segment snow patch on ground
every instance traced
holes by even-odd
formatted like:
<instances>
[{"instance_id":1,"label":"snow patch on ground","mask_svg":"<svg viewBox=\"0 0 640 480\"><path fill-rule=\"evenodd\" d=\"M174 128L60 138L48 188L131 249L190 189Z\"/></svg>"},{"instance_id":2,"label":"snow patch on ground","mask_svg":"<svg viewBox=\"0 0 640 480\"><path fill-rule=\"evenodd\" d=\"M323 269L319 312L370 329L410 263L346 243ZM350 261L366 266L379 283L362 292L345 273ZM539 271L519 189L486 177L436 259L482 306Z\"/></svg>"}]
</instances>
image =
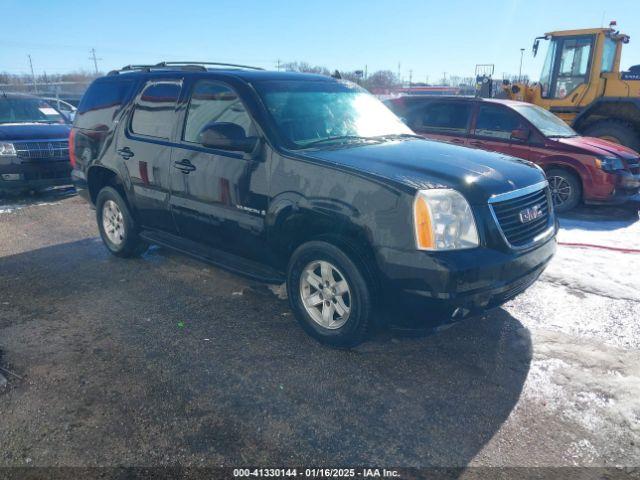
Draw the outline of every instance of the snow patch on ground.
<instances>
[{"instance_id":1,"label":"snow patch on ground","mask_svg":"<svg viewBox=\"0 0 640 480\"><path fill-rule=\"evenodd\" d=\"M543 281L566 286L577 290L613 298L640 301L640 253L626 253L590 248L575 247L559 245L557 254L541 277ZM563 218L560 222L561 226L558 236L558 242L581 243L640 250L640 220L636 219L611 221L599 220L567 219Z\"/></svg>"},{"instance_id":2,"label":"snow patch on ground","mask_svg":"<svg viewBox=\"0 0 640 480\"><path fill-rule=\"evenodd\" d=\"M24 208L31 207L46 206L53 205L57 204L54 202L39 202L41 203L27 204L14 204L0 205L0 214L11 213Z\"/></svg>"},{"instance_id":3,"label":"snow patch on ground","mask_svg":"<svg viewBox=\"0 0 640 480\"><path fill-rule=\"evenodd\" d=\"M588 293L543 281L538 281L525 292L502 307L527 328L551 330L582 338L596 339L600 343L626 349L640 350L640 302L607 298L592 293Z\"/></svg>"},{"instance_id":4,"label":"snow patch on ground","mask_svg":"<svg viewBox=\"0 0 640 480\"><path fill-rule=\"evenodd\" d=\"M542 281L566 286L578 290L617 299L640 301L640 254L631 254L605 250L570 247L559 245L555 256L541 277Z\"/></svg>"},{"instance_id":5,"label":"snow patch on ground","mask_svg":"<svg viewBox=\"0 0 640 480\"><path fill-rule=\"evenodd\" d=\"M558 236L558 242L581 243L588 243L607 246L623 248L640 249L640 220L637 218L630 220L588 220L563 218L559 221L561 226Z\"/></svg>"},{"instance_id":6,"label":"snow patch on ground","mask_svg":"<svg viewBox=\"0 0 640 480\"><path fill-rule=\"evenodd\" d=\"M584 431L584 438L578 438L568 448L566 454L570 460L583 465L603 456L606 450L614 445L626 445L633 450L637 450L640 459L640 358L636 351L628 351L596 344L591 340L585 341L557 332L533 330L531 334L534 347L534 353L529 372L521 397L523 401L533 403L563 420L580 426ZM591 443L598 439L605 439L606 443Z\"/></svg>"}]
</instances>

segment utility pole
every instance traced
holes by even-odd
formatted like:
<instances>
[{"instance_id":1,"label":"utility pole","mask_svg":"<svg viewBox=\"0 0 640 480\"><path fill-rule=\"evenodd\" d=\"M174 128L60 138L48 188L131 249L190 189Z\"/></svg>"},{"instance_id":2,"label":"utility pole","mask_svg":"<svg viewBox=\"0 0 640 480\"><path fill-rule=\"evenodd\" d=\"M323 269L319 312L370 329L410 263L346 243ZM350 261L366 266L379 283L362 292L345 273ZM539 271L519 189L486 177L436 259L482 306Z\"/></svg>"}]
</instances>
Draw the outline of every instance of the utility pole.
<instances>
[{"instance_id":1,"label":"utility pole","mask_svg":"<svg viewBox=\"0 0 640 480\"><path fill-rule=\"evenodd\" d=\"M88 58L93 61L95 70L95 73L98 74L98 66L97 61L100 60L101 60L101 58L97 58L96 55L95 48L93 48L90 50L91 56Z\"/></svg>"},{"instance_id":2,"label":"utility pole","mask_svg":"<svg viewBox=\"0 0 640 480\"><path fill-rule=\"evenodd\" d=\"M409 87L413 86L412 85L412 71L410 68L409 73Z\"/></svg>"},{"instance_id":3,"label":"utility pole","mask_svg":"<svg viewBox=\"0 0 640 480\"><path fill-rule=\"evenodd\" d=\"M397 76L399 81L401 82L401 64L399 61L398 66L398 72Z\"/></svg>"},{"instance_id":4,"label":"utility pole","mask_svg":"<svg viewBox=\"0 0 640 480\"><path fill-rule=\"evenodd\" d=\"M443 72L443 85L444 85L448 84L445 82L447 82L446 78L447 72L445 72L447 71Z\"/></svg>"},{"instance_id":5,"label":"utility pole","mask_svg":"<svg viewBox=\"0 0 640 480\"><path fill-rule=\"evenodd\" d=\"M365 65L364 72L364 77L365 81L368 75L368 67L369 66Z\"/></svg>"},{"instance_id":6,"label":"utility pole","mask_svg":"<svg viewBox=\"0 0 640 480\"><path fill-rule=\"evenodd\" d=\"M281 61L279 58L277 61L277 71L280 71L281 67Z\"/></svg>"},{"instance_id":7,"label":"utility pole","mask_svg":"<svg viewBox=\"0 0 640 480\"><path fill-rule=\"evenodd\" d=\"M519 74L518 81L521 82L522 82L522 70L523 58L523 54L525 50L524 48L520 48L521 55L520 62Z\"/></svg>"},{"instance_id":8,"label":"utility pole","mask_svg":"<svg viewBox=\"0 0 640 480\"><path fill-rule=\"evenodd\" d=\"M32 79L33 87L34 87L34 91L36 94L38 93L36 77L34 71L32 60L32 58L30 54L26 55L28 56L30 67Z\"/></svg>"}]
</instances>

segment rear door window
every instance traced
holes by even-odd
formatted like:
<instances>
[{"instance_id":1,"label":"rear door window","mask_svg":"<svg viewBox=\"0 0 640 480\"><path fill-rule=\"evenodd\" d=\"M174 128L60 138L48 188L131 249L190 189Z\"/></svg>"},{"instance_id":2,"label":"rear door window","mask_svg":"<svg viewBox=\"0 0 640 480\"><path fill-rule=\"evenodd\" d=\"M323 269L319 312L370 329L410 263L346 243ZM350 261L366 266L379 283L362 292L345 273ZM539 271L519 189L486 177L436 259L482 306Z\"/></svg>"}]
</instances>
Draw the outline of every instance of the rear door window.
<instances>
[{"instance_id":1,"label":"rear door window","mask_svg":"<svg viewBox=\"0 0 640 480\"><path fill-rule=\"evenodd\" d=\"M131 119L130 128L132 133L145 136L168 140L171 138L176 118L176 106L181 90L182 81L166 81L154 81L147 84L142 92L136 105Z\"/></svg>"},{"instance_id":2,"label":"rear door window","mask_svg":"<svg viewBox=\"0 0 640 480\"><path fill-rule=\"evenodd\" d=\"M471 110L471 104L459 102L436 102L420 107L416 110L410 119L410 126L418 131L425 130L442 133L459 134L466 134L468 126Z\"/></svg>"},{"instance_id":3,"label":"rear door window","mask_svg":"<svg viewBox=\"0 0 640 480\"><path fill-rule=\"evenodd\" d=\"M525 128L524 123L518 114L509 109L502 106L485 104L480 106L476 123L475 134L477 136L493 138L505 140L510 140L513 130Z\"/></svg>"}]
</instances>

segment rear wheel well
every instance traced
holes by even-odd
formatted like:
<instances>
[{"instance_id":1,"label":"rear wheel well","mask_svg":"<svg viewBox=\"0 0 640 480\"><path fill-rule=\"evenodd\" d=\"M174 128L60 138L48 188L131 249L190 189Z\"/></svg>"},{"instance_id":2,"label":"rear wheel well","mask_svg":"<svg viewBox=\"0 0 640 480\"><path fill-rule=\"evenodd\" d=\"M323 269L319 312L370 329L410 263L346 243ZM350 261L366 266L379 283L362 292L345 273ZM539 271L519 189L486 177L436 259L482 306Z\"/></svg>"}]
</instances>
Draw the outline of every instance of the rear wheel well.
<instances>
[{"instance_id":1,"label":"rear wheel well","mask_svg":"<svg viewBox=\"0 0 640 480\"><path fill-rule=\"evenodd\" d=\"M121 181L115 172L105 167L93 167L89 169L87 179L89 191L92 203L95 205L98 195L101 189L107 186L114 188L128 204L126 193Z\"/></svg>"}]
</instances>

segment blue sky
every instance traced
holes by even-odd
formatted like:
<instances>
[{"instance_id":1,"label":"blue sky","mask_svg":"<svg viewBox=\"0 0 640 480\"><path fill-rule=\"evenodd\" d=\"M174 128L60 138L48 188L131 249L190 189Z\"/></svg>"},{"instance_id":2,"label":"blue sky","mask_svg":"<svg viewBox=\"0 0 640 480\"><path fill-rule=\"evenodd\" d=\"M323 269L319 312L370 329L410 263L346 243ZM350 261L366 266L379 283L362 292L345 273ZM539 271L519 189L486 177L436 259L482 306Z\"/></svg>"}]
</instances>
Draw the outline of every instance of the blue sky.
<instances>
[{"instance_id":1,"label":"blue sky","mask_svg":"<svg viewBox=\"0 0 640 480\"><path fill-rule=\"evenodd\" d=\"M164 60L203 60L245 63L273 69L278 59L284 62L298 60L344 70L363 69L366 65L369 72L381 69L397 70L400 62L402 76L408 79L411 69L413 81L436 81L446 75L472 76L477 63L495 63L497 78L504 72L518 74L521 47L525 48L523 71L537 80L546 47L533 60L530 48L534 37L551 30L597 27L615 18L621 30L632 36L623 53L623 67L640 63L640 0L617 0L610 2L583 0L449 0L443 1L411 0L324 0L320 1L240 0L155 1L87 0L1 0L3 17L0 33L0 71L29 72L27 55L31 54L37 72L58 73L77 69L93 70L88 51L95 47L102 71L133 63L146 63Z\"/></svg>"}]
</instances>

